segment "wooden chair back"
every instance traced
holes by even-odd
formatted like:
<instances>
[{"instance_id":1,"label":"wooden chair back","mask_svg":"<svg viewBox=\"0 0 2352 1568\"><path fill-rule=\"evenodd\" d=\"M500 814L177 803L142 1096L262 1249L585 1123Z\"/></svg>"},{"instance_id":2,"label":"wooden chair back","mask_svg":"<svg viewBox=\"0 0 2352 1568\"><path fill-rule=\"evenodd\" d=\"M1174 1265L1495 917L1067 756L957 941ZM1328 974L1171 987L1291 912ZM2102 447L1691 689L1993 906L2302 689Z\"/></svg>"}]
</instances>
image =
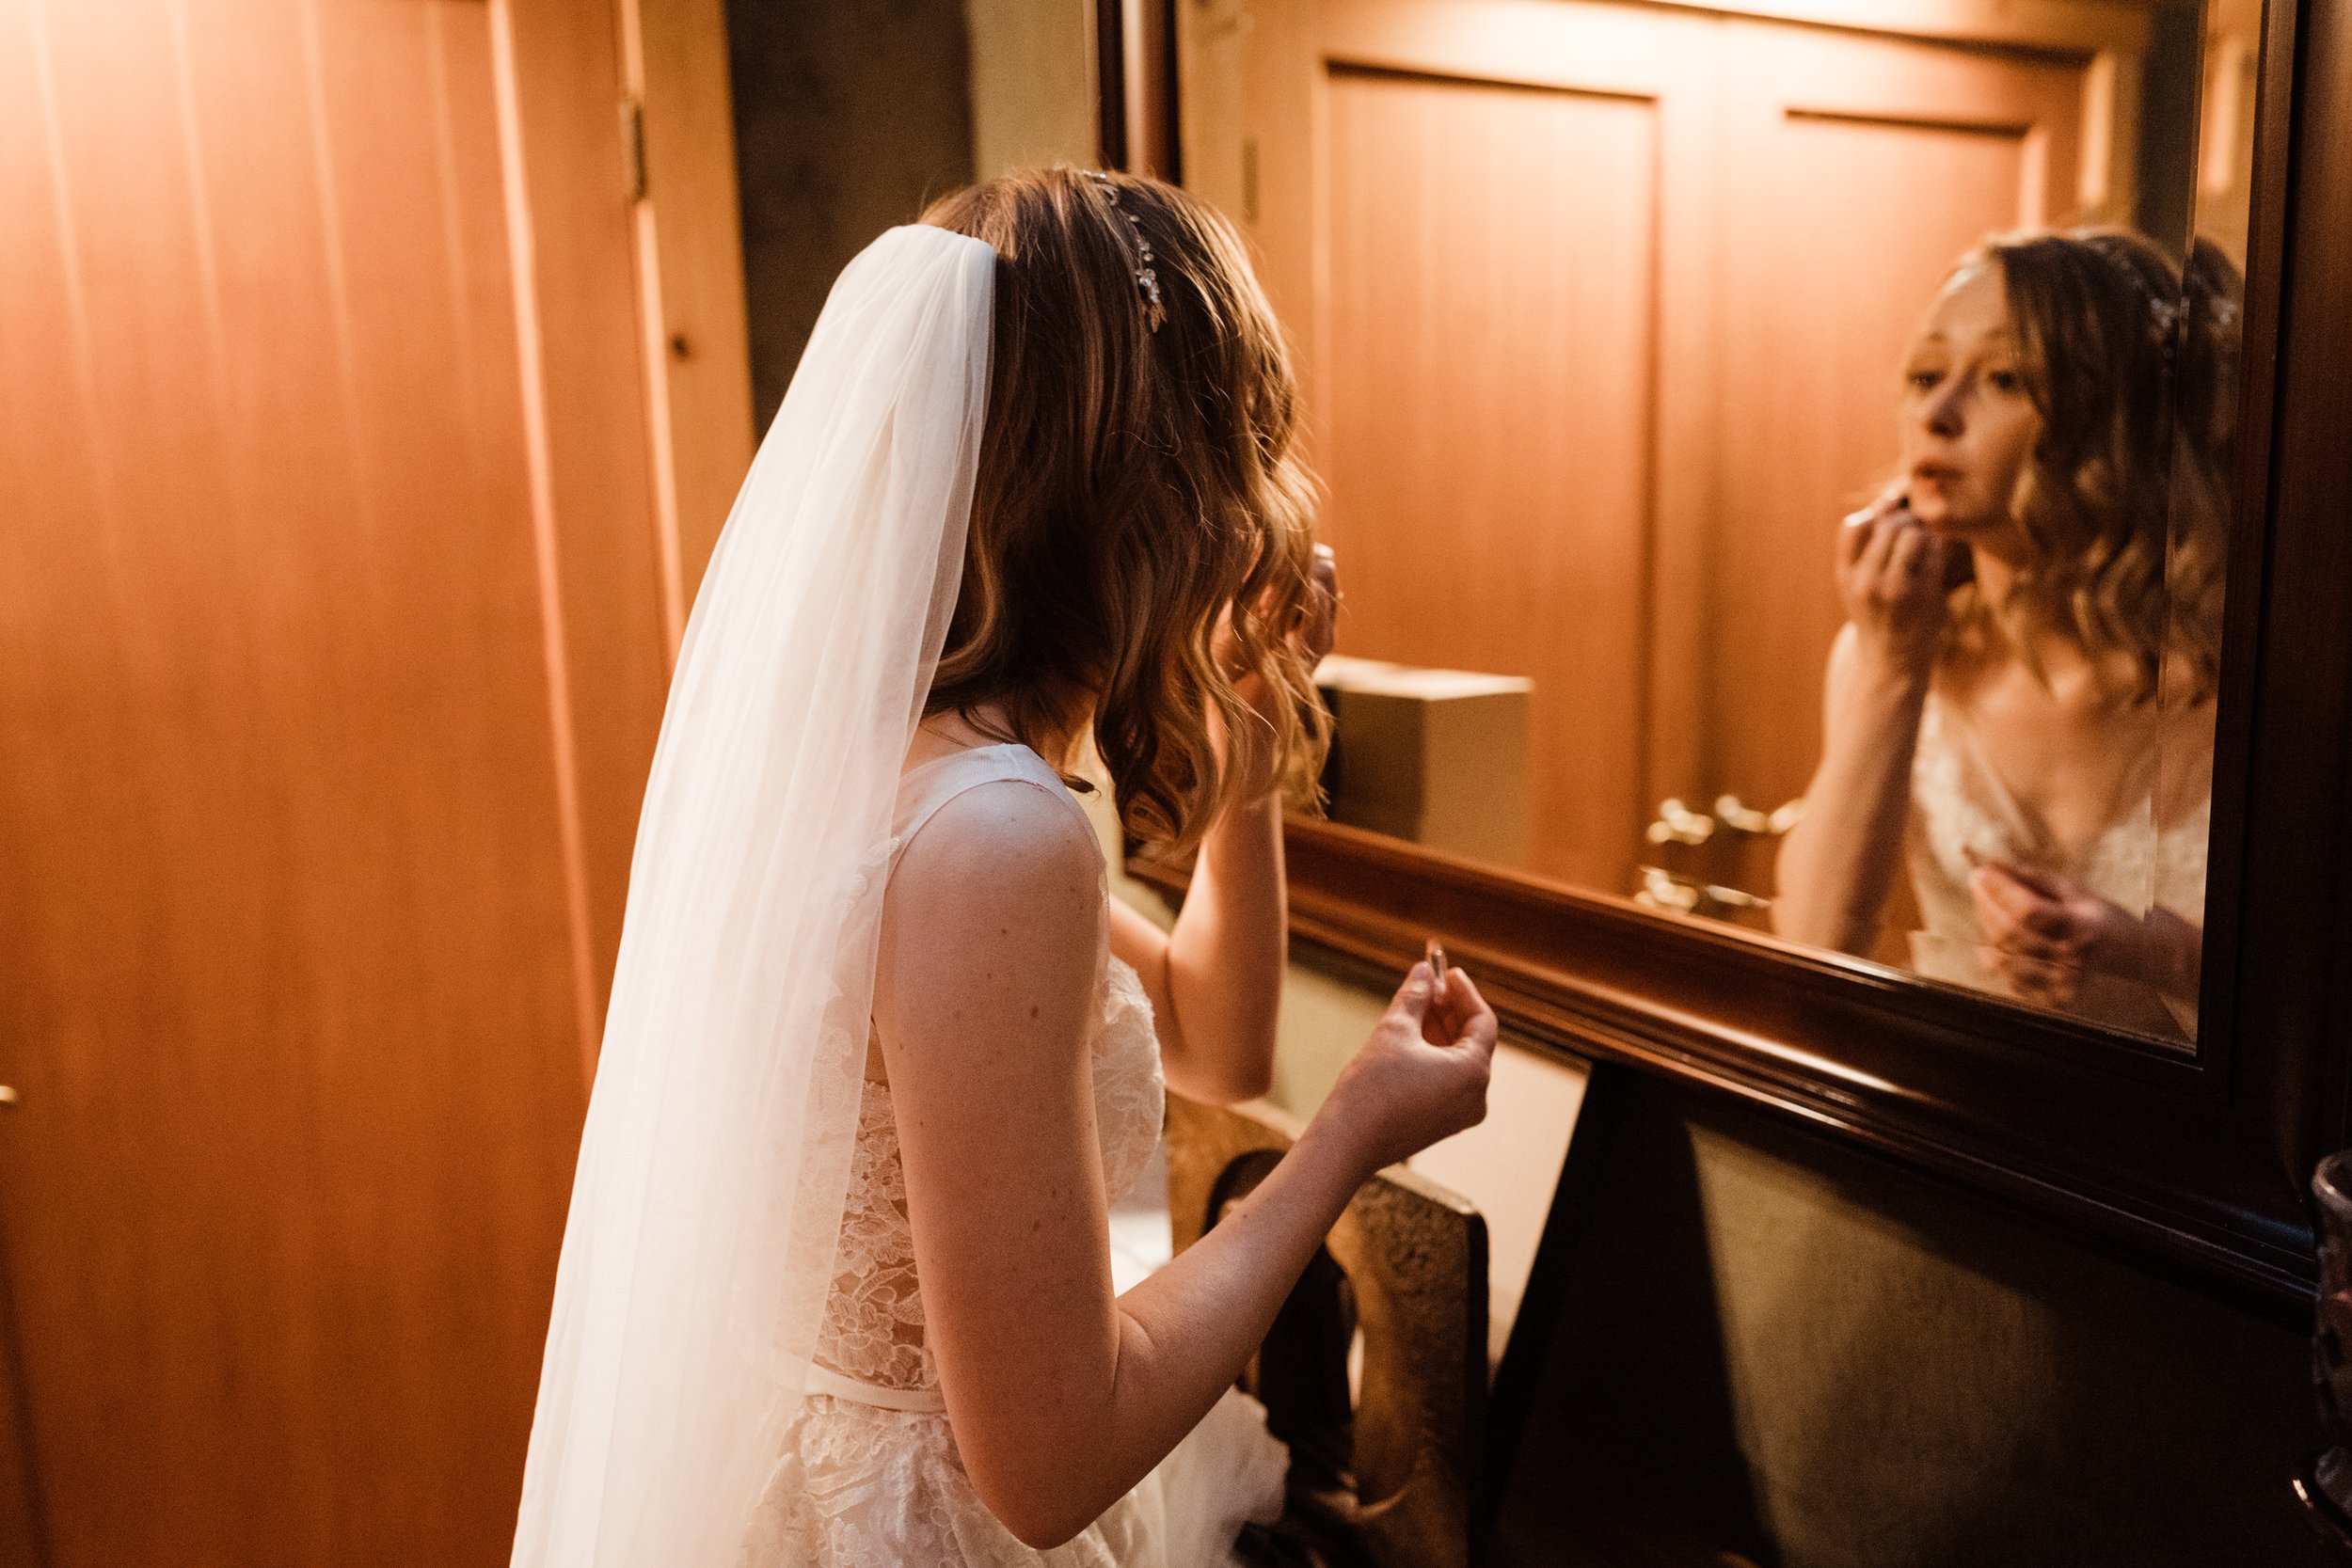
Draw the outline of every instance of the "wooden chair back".
<instances>
[{"instance_id":1,"label":"wooden chair back","mask_svg":"<svg viewBox=\"0 0 2352 1568\"><path fill-rule=\"evenodd\" d=\"M1268 1562L1325 1563L1330 1568L1472 1568L1472 1515L1486 1429L1488 1247L1485 1220L1467 1200L1401 1165L1381 1173L1358 1193L1279 1316L1242 1383L1267 1406L1270 1429L1292 1448L1293 1465L1287 1513L1258 1548ZM1193 1244L1268 1173L1296 1137L1295 1123L1270 1105L1210 1108L1169 1097L1169 1201L1176 1249Z\"/></svg>"}]
</instances>

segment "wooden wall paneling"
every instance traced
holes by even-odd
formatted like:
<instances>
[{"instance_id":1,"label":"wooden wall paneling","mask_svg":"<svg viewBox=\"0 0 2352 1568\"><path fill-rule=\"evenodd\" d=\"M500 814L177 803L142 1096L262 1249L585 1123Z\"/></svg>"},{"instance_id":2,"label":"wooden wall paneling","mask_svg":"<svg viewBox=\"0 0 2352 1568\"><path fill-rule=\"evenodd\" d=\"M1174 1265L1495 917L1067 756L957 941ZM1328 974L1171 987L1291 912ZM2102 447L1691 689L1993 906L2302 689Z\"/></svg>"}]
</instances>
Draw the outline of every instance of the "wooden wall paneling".
<instances>
[{"instance_id":1,"label":"wooden wall paneling","mask_svg":"<svg viewBox=\"0 0 2352 1568\"><path fill-rule=\"evenodd\" d=\"M2088 55L2111 48L2136 53L2145 48L2151 30L2150 5L2140 0L1702 0L1699 8L1828 29Z\"/></svg>"},{"instance_id":2,"label":"wooden wall paneling","mask_svg":"<svg viewBox=\"0 0 2352 1568\"><path fill-rule=\"evenodd\" d=\"M1200 4L1167 8L1178 26L1178 143L1185 189L1215 206L1244 230L1255 222L1253 177L1247 165L1256 156L1244 107L1248 64L1248 33L1257 23L1247 0L1206 0Z\"/></svg>"},{"instance_id":3,"label":"wooden wall paneling","mask_svg":"<svg viewBox=\"0 0 2352 1568\"><path fill-rule=\"evenodd\" d=\"M2194 214L2196 231L2217 240L2242 270L2247 263L2246 244L2251 211L2257 77L2261 63L2263 7L2260 0L2212 0L2208 7L2201 65Z\"/></svg>"},{"instance_id":4,"label":"wooden wall paneling","mask_svg":"<svg viewBox=\"0 0 2352 1568\"><path fill-rule=\"evenodd\" d=\"M594 892L617 926L620 882L660 695L661 655L611 69L612 40L573 11L567 54L538 19L475 4L10 0L0 8L0 187L23 220L0 253L0 491L11 499L0 615L0 943L11 970L0 1019L0 1075L24 1096L0 1131L0 1187L34 1439L60 1563L491 1561L504 1558L571 1166L596 984L573 939ZM567 609L590 826L566 842L546 626ZM609 222L567 225L565 197L593 165ZM536 313L519 309L509 239L537 237L520 258ZM586 62L594 79L570 93L548 77Z\"/></svg>"},{"instance_id":5,"label":"wooden wall paneling","mask_svg":"<svg viewBox=\"0 0 2352 1568\"><path fill-rule=\"evenodd\" d=\"M516 236L516 307L521 328L527 438L535 451L533 508L537 512L560 776L573 782L565 817L578 847L572 862L580 925L583 1071L590 1070L617 947L637 815L667 683L666 632L659 552L646 440L614 438L614 432L645 430L640 299L632 264L634 221L618 104L623 79L614 20L605 8L551 0L489 0L492 33L500 47L500 89L509 231Z\"/></svg>"},{"instance_id":6,"label":"wooden wall paneling","mask_svg":"<svg viewBox=\"0 0 2352 1568\"><path fill-rule=\"evenodd\" d=\"M741 236L723 0L620 0L625 83L641 114L644 188L633 207L656 520L662 552L665 644L672 657L701 577L751 461L755 442Z\"/></svg>"},{"instance_id":7,"label":"wooden wall paneling","mask_svg":"<svg viewBox=\"0 0 2352 1568\"><path fill-rule=\"evenodd\" d=\"M0 1214L0 1560L27 1568L54 1568L55 1558L49 1538L38 1466L33 1449L33 1434L8 1269L5 1214ZM0 1103L0 1134L6 1132L7 1106Z\"/></svg>"},{"instance_id":8,"label":"wooden wall paneling","mask_svg":"<svg viewBox=\"0 0 2352 1568\"><path fill-rule=\"evenodd\" d=\"M1319 111L1323 69L1317 51L1311 5L1292 1L1257 7L1249 13L1237 48L1244 73L1240 97L1244 129L1238 152L1241 204L1233 214L1251 240L1255 268L1292 345L1301 391L1301 445L1311 463L1319 461L1324 432L1320 403L1326 373L1323 363L1325 332L1318 317L1318 211Z\"/></svg>"},{"instance_id":9,"label":"wooden wall paneling","mask_svg":"<svg viewBox=\"0 0 2352 1568\"><path fill-rule=\"evenodd\" d=\"M1422 0L1359 0L1254 12L1244 165L1269 289L1304 349L1312 457L1332 485L1324 528L1349 563L1344 651L1537 676L1535 867L1546 874L1627 890L1657 767L1645 743L1672 754L1686 736L1647 726L1652 681L1689 681L1692 664L1651 630L1654 579L1692 566L1661 541L1692 537L1694 520L1654 532L1659 515L1692 520L1710 499L1708 337L1714 147L1705 119L1714 60L1702 23L1645 8L1515 4L1434 7ZM1440 550L1459 557L1461 593L1506 582L1507 608L1438 605L1428 588ZM1428 122L1367 152L1353 143L1380 134L1384 102L1412 105ZM1385 178L1383 159L1422 171L1408 191ZM1508 562L1514 537L1543 541ZM1531 657L1526 627L1549 634Z\"/></svg>"},{"instance_id":10,"label":"wooden wall paneling","mask_svg":"<svg viewBox=\"0 0 2352 1568\"><path fill-rule=\"evenodd\" d=\"M1641 822L1645 825L1661 800L1677 795L1700 810L1711 810L1712 796L1690 793L1704 776L1708 736L1704 723L1710 680L1709 526L1726 502L1726 477L1720 455L1724 438L1725 191L1727 147L1720 106L1740 73L1742 64L1722 48L1719 27L1685 24L1675 56L1678 70L1663 99L1665 144L1661 182L1659 353L1654 379L1653 529L1649 544L1646 713L1643 722Z\"/></svg>"}]
</instances>

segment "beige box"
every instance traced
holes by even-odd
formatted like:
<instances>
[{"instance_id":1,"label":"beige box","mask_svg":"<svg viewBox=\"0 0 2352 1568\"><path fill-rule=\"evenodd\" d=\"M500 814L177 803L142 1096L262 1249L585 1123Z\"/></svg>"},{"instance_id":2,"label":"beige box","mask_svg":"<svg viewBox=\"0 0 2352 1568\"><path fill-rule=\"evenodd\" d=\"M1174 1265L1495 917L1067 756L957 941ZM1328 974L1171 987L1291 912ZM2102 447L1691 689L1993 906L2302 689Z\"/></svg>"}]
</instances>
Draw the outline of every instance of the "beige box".
<instances>
[{"instance_id":1,"label":"beige box","mask_svg":"<svg viewBox=\"0 0 2352 1568\"><path fill-rule=\"evenodd\" d=\"M1523 677L1417 667L1334 655L1321 663L1314 677L1335 717L1332 764L1326 773L1332 820L1395 836L1465 858L1514 866L1525 863L1530 824L1529 712L1533 682Z\"/></svg>"}]
</instances>

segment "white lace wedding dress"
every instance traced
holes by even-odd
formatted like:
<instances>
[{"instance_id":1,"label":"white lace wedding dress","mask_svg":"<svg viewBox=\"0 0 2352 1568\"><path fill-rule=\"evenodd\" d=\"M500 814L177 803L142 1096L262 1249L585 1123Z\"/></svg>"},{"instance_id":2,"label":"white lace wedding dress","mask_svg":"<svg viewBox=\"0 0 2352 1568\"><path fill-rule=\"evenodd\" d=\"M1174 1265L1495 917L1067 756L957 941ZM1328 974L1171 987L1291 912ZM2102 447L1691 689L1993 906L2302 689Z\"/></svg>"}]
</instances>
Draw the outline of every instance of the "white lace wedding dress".
<instances>
[{"instance_id":1,"label":"white lace wedding dress","mask_svg":"<svg viewBox=\"0 0 2352 1568\"><path fill-rule=\"evenodd\" d=\"M926 1335L889 1087L866 1081L834 1281L803 1408L790 1427L746 1536L741 1568L1223 1568L1243 1522L1279 1513L1287 1452L1266 1433L1262 1407L1232 1390L1169 1458L1075 1539L1045 1552L1026 1547L992 1515L974 1490L958 1456ZM1101 963L1091 1075L1105 1194L1115 1204L1150 1161L1161 1132L1164 1092L1150 1004L1134 970L1105 951ZM1039 784L1085 816L1053 769L1024 745L990 745L952 752L909 768L901 780L892 858L947 799L986 781L1013 778Z\"/></svg>"},{"instance_id":2,"label":"white lace wedding dress","mask_svg":"<svg viewBox=\"0 0 2352 1568\"><path fill-rule=\"evenodd\" d=\"M2210 779L2193 804L2168 822L2155 820L2156 782L2165 758L2153 745L2144 752L2121 793L2118 815L2083 844L2066 844L2006 784L1971 727L1942 695L1931 690L1926 702L1912 773L1913 815L1906 857L1923 927L1909 939L1914 970L1928 977L2006 995L2011 990L1986 959L1985 939L1967 883L1976 861L1995 859L2051 871L2137 915L2160 906L2194 924L2202 924L2210 817ZM2194 1009L2140 982L2111 975L2085 974L2071 1012L2162 1037L2194 1037Z\"/></svg>"}]
</instances>

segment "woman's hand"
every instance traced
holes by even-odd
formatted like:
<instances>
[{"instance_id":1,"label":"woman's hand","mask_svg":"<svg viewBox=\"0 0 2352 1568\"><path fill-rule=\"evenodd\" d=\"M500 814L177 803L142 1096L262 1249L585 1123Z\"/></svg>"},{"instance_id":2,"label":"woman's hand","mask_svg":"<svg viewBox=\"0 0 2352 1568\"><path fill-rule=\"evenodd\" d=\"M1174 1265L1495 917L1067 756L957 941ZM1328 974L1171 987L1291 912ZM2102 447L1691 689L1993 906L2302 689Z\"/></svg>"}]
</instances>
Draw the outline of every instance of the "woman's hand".
<instances>
[{"instance_id":1,"label":"woman's hand","mask_svg":"<svg viewBox=\"0 0 2352 1568\"><path fill-rule=\"evenodd\" d=\"M1931 533L1906 508L1899 494L1891 493L1846 519L1837 544L1836 584L1849 622L1855 627L1861 655L1884 669L1924 678L1932 666L1944 628L1948 580L1955 546Z\"/></svg>"},{"instance_id":2,"label":"woman's hand","mask_svg":"<svg viewBox=\"0 0 2352 1568\"><path fill-rule=\"evenodd\" d=\"M2054 1006L2071 1006L2080 994L2086 971L2141 982L2171 994L2194 991L2198 929L2173 917L2145 920L2051 872L1990 859L1971 872L1969 888L1993 967L2025 999ZM2182 930L2190 935L2186 950L2177 937Z\"/></svg>"},{"instance_id":3,"label":"woman's hand","mask_svg":"<svg viewBox=\"0 0 2352 1568\"><path fill-rule=\"evenodd\" d=\"M1337 613L1340 600L1335 554L1329 546L1316 544L1311 570L1312 601L1308 614L1296 635L1309 668L1316 666L1329 654L1335 642Z\"/></svg>"},{"instance_id":4,"label":"woman's hand","mask_svg":"<svg viewBox=\"0 0 2352 1568\"><path fill-rule=\"evenodd\" d=\"M1498 1021L1465 972L1451 969L1441 989L1427 962L1420 962L1408 974L1381 1022L1342 1074L1314 1118L1327 1132L1347 1139L1368 1175L1483 1121Z\"/></svg>"},{"instance_id":5,"label":"woman's hand","mask_svg":"<svg viewBox=\"0 0 2352 1568\"><path fill-rule=\"evenodd\" d=\"M1318 544L1313 546L1310 595L1302 615L1286 635L1296 646L1310 670L1329 654L1335 641L1339 594L1335 554L1328 546ZM1263 684L1234 657L1231 606L1221 615L1212 636L1212 650L1220 666L1233 677L1254 703L1260 702Z\"/></svg>"},{"instance_id":6,"label":"woman's hand","mask_svg":"<svg viewBox=\"0 0 2352 1568\"><path fill-rule=\"evenodd\" d=\"M1287 633L1311 673L1330 651L1335 640L1339 594L1335 555L1329 546L1317 544L1311 571L1311 595L1303 614ZM1272 730L1278 721L1278 705L1284 699L1255 672L1240 668L1234 656L1230 606L1212 634L1213 655L1234 681L1235 689ZM1274 787L1277 782L1263 748L1252 744L1243 755L1245 787L1236 793L1236 800L1252 800ZM1212 728L1220 748L1226 743L1222 731Z\"/></svg>"}]
</instances>

